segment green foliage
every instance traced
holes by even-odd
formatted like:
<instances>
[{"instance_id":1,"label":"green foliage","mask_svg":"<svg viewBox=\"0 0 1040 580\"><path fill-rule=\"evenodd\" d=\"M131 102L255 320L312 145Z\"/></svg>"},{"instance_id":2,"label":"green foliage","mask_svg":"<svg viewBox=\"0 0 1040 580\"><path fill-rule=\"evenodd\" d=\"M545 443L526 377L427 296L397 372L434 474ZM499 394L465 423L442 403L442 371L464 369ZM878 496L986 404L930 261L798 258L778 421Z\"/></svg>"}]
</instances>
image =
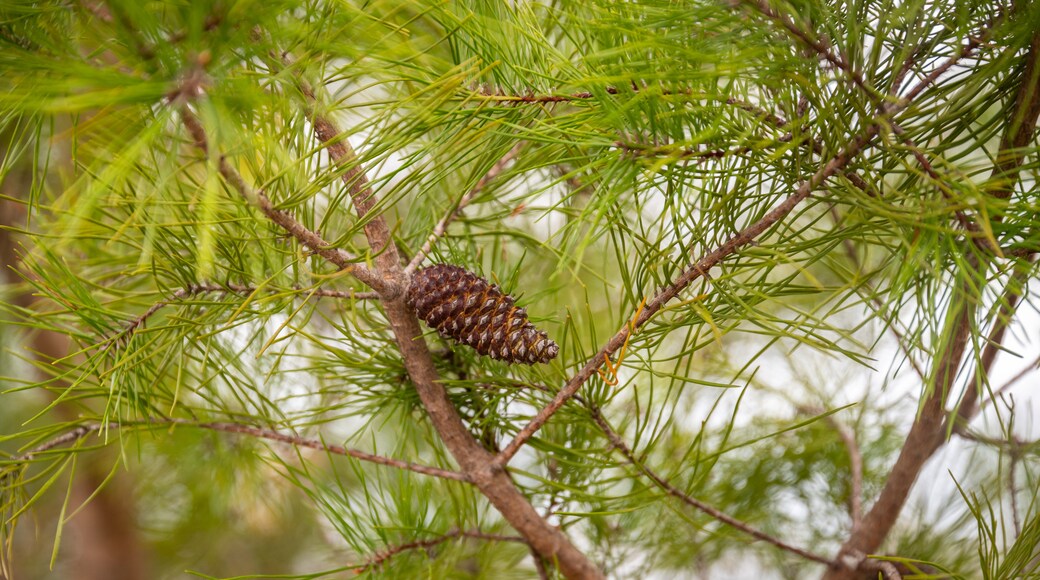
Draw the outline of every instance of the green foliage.
<instances>
[{"instance_id":1,"label":"green foliage","mask_svg":"<svg viewBox=\"0 0 1040 580\"><path fill-rule=\"evenodd\" d=\"M62 530L79 506L69 499L84 461L136 481L133 495L157 578L191 570L200 577L336 577L358 567L369 577L530 578L537 568L523 543L463 537L396 553L373 567L364 566L386 550L464 530L507 536L514 533L485 497L465 483L200 427L211 422L249 426L449 470L456 468L418 399L379 301L345 297L367 289L285 233L220 174L224 161L281 210L366 265L374 262L363 226L381 215L407 259L419 251L438 221L481 185L426 261L455 263L498 281L561 346L560 358L545 366L508 366L427 334L441 382L476 440L496 452L654 295L786 199L963 44L987 31L981 49L922 90L847 167L761 236L721 262L633 333L622 353L560 410L509 466L512 478L533 505L613 577L721 571L744 558L789 579L820 572L823 566L764 543L683 504L645 474L649 468L683 492L773 536L830 558L851 531L852 461L839 429L849 429L862 453L864 508L878 496L919 408L915 397L933 392L963 304L973 305L968 352L950 391L949 409L977 381L987 405L1004 395L978 367L1012 289L1023 317L1035 315L1040 205L1035 190L1040 159L1035 135L1018 149L1015 178L995 170L1007 129L1022 120L1016 93L1025 82L1040 9L986 2L798 1L773 4L777 19L753 2L328 2L317 0L222 2L11 2L0 8L0 199L25 211L0 232L19 244L2 310L0 366L0 517L6 564L28 541L30 513L45 514L48 548L27 550L28 570L65 565ZM1036 460L992 465L951 509L950 526L902 519L899 537L881 550L894 562L990 579L1035 576L1040 516L1034 497L1019 506L1022 528L1011 533L1009 507L986 497L1011 474L1036 487ZM336 119L379 201L359 220L344 175L313 136L312 111ZM849 69L827 61L784 25L785 20L825 41ZM992 405L985 412L999 424L1029 424L1030 410ZM200 117L211 147L202 153L183 124L182 106ZM1020 340L1004 350L1032 360L1029 323L1011 323ZM27 452L84 424L95 430L67 445ZM594 419L601 413L642 465L633 465ZM40 335L67 339L67 352L38 352ZM929 483L953 488L945 470Z\"/></svg>"}]
</instances>

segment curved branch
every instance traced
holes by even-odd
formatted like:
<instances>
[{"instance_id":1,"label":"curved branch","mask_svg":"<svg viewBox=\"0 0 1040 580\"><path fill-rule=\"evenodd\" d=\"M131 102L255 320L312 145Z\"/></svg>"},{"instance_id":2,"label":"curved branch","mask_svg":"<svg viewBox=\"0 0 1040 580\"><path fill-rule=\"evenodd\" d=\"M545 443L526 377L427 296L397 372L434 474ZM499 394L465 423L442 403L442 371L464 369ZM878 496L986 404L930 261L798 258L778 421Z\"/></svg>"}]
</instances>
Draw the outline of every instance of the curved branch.
<instances>
[{"instance_id":1,"label":"curved branch","mask_svg":"<svg viewBox=\"0 0 1040 580\"><path fill-rule=\"evenodd\" d=\"M833 561L825 557L787 543L755 528L725 513L710 505L690 496L653 471L637 458L631 449L605 419L597 406L587 405L593 419L616 449L635 467L646 475L658 486L669 494L690 506L748 535L806 559L830 566L834 565Z\"/></svg>"}]
</instances>

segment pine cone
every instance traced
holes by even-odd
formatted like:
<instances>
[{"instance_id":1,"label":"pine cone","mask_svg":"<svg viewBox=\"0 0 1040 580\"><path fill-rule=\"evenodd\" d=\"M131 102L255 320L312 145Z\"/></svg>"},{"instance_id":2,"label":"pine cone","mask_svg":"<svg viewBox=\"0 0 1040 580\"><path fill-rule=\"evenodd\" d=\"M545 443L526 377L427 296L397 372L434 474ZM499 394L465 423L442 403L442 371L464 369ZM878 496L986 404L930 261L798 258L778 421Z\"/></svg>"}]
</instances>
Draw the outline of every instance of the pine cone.
<instances>
[{"instance_id":1,"label":"pine cone","mask_svg":"<svg viewBox=\"0 0 1040 580\"><path fill-rule=\"evenodd\" d=\"M407 295L407 301L419 317L443 336L472 347L479 353L495 359L528 364L546 363L557 356L559 347L546 333L535 328L528 320L525 309L516 307L512 297L503 293L499 287L476 275L454 265L439 264L417 271L413 276Z\"/></svg>"}]
</instances>

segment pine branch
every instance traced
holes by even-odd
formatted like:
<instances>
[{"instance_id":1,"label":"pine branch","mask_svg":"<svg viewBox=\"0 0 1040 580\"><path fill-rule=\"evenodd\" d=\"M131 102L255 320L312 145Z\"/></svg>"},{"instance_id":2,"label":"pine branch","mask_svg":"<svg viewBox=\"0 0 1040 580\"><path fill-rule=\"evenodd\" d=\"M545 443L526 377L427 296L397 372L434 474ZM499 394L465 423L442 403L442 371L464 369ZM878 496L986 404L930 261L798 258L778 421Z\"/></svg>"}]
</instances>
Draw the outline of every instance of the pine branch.
<instances>
[{"instance_id":1,"label":"pine branch","mask_svg":"<svg viewBox=\"0 0 1040 580\"><path fill-rule=\"evenodd\" d=\"M588 410L593 420L610 442L612 447L617 450L635 467L667 493L711 517L748 535L809 560L828 565L834 565L833 561L819 555L786 543L739 520L706 503L696 499L681 491L673 484L653 471L640 460L631 448L605 418L600 407L579 395L572 397ZM514 387L534 389L551 394L551 389L543 385L520 383Z\"/></svg>"},{"instance_id":2,"label":"pine branch","mask_svg":"<svg viewBox=\"0 0 1040 580\"><path fill-rule=\"evenodd\" d=\"M639 329L668 302L694 281L702 277L725 258L751 243L759 236L785 217L827 180L842 171L873 139L888 120L909 106L913 101L905 99L900 102L885 105L881 114L805 182L790 196L760 219L742 230L713 251L705 255L691 267L683 272L673 283L660 291L648 301L631 323L617 332L560 391L553 400L528 423L503 450L495 460L501 465L506 465L515 454L582 385L602 366L609 356L618 351L627 341L631 334ZM913 92L918 94L923 88Z\"/></svg>"},{"instance_id":3,"label":"pine branch","mask_svg":"<svg viewBox=\"0 0 1040 580\"><path fill-rule=\"evenodd\" d=\"M683 492L652 470L639 460L617 432L611 427L597 407L589 406L593 419L611 443L631 464L648 477L658 486L669 494L705 514L759 540L766 542L780 549L797 555L803 558L830 566L835 565L832 561L824 557L787 543L734 518L708 504L694 498Z\"/></svg>"},{"instance_id":4,"label":"pine branch","mask_svg":"<svg viewBox=\"0 0 1040 580\"><path fill-rule=\"evenodd\" d=\"M397 341L405 367L436 430L447 448L469 479L542 558L555 563L567 578L602 578L603 574L560 530L543 519L489 452L469 432L447 394L434 365L415 314L405 302L403 294L407 279L385 221L381 215L368 215L378 202L350 145L329 118L317 113L314 108L315 94L313 88L301 81L302 92L309 101L305 107L319 141L326 146L333 161L345 169L343 179L350 190L359 219L366 219L365 232L371 246L376 253L375 262L384 285L376 290L381 294L383 307Z\"/></svg>"},{"instance_id":5,"label":"pine branch","mask_svg":"<svg viewBox=\"0 0 1040 580\"><path fill-rule=\"evenodd\" d=\"M468 478L462 473L385 457L337 445L331 445L319 440L281 433L270 429L225 422L201 422L182 419L170 418L168 419L152 419L145 421L124 421L120 423L96 423L79 426L68 432L49 440L6 462L15 466L28 463L40 454L55 448L78 441L90 435L116 429L139 428L151 428L167 426L181 426L242 435L284 443L294 447L318 450L329 454L346 456L366 462L409 471L421 474L455 481L468 482Z\"/></svg>"},{"instance_id":6,"label":"pine branch","mask_svg":"<svg viewBox=\"0 0 1040 580\"><path fill-rule=\"evenodd\" d=\"M944 333L945 340L932 382L925 390L926 396L916 419L875 503L841 547L838 558L845 566L827 570L823 580L854 580L863 560L858 555L876 551L895 523L913 485L928 459L944 445L948 430L946 404L969 341L978 304L977 291L971 276L965 275L953 294L950 322ZM919 94L925 89L921 84L938 78L941 73L954 65L950 61L965 57L981 45L992 29L990 24L979 35L965 43L957 54L938 67L908 93L908 99ZM994 197L999 198L1008 187L1007 180L1019 175L1020 169L1010 174L1010 167L1001 161L1008 156L998 152L998 160L993 169ZM1010 123L1001 144L1015 143L1032 137L1037 118L1032 116L1032 124ZM1035 86L1039 79L1034 76L1019 86L1016 98L1016 111L1022 107L1033 109L1033 101L1024 102L1020 95L1027 92L1033 100L1040 100L1040 92ZM1033 35L1031 49L1025 57L1031 69L1040 57L1040 33ZM988 268L987 253L980 258L973 254L969 256L968 265L981 271ZM996 320L994 327L999 332L992 338L1003 338L1003 330L1000 326L1010 321ZM978 387L972 376L965 399L973 401L977 394L971 395L970 390Z\"/></svg>"},{"instance_id":7,"label":"pine branch","mask_svg":"<svg viewBox=\"0 0 1040 580\"><path fill-rule=\"evenodd\" d=\"M730 150L705 150L687 149L675 150L668 148L650 148L636 144L630 145L618 140L614 145L625 150L649 156L666 156L716 158L745 153L751 150L746 147L740 147ZM747 112L777 129L783 130L788 127L789 121L756 105L734 98L721 98L706 94L696 96L690 91L673 91L661 88L660 94L666 96L678 94L718 101ZM585 91L562 95L510 95L495 93L482 89L478 94L497 100L528 104L539 104L576 101L592 99L596 97L594 93ZM880 197L877 191L857 174L852 172L843 172L842 175L857 188L874 197ZM805 141L816 155L824 155L824 149L820 142L810 136ZM603 89L607 94L618 94L619 90L615 87L608 86ZM791 141L793 137L790 132L778 139L782 142ZM639 92L640 88L634 83L630 89L634 92Z\"/></svg>"}]
</instances>

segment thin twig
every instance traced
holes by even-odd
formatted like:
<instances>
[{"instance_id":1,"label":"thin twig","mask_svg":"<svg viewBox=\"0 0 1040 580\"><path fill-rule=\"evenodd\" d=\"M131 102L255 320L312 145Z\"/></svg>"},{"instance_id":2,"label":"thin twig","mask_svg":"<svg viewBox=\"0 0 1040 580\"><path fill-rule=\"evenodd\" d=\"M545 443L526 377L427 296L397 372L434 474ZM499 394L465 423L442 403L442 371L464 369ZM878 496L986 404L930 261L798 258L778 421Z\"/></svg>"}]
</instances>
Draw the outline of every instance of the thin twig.
<instances>
[{"instance_id":1,"label":"thin twig","mask_svg":"<svg viewBox=\"0 0 1040 580\"><path fill-rule=\"evenodd\" d=\"M863 468L862 455L854 434L852 430L841 424L831 416L827 416L827 420L836 431L846 447L850 462L850 492L849 505L850 515L853 527L858 526L862 518L862 494Z\"/></svg>"},{"instance_id":2,"label":"thin twig","mask_svg":"<svg viewBox=\"0 0 1040 580\"><path fill-rule=\"evenodd\" d=\"M897 567L891 562L884 560L878 560L864 557L858 567L867 572L872 572L876 573L880 572L884 580L902 580L902 577Z\"/></svg>"},{"instance_id":3,"label":"thin twig","mask_svg":"<svg viewBox=\"0 0 1040 580\"><path fill-rule=\"evenodd\" d=\"M7 461L10 463L26 463L31 461L39 454L54 448L68 444L77 441L98 430L99 426L79 426L71 430L34 447L27 451Z\"/></svg>"},{"instance_id":4,"label":"thin twig","mask_svg":"<svg viewBox=\"0 0 1040 580\"><path fill-rule=\"evenodd\" d=\"M830 43L823 39L816 38L807 31L798 26L789 15L782 14L775 10L764 0L754 0L747 3L765 16L779 23L795 37L801 41L820 57L826 60L845 73L853 83L863 91L866 96L876 104L880 103L875 89L867 84L858 70L854 68L844 55L832 52Z\"/></svg>"},{"instance_id":5,"label":"thin twig","mask_svg":"<svg viewBox=\"0 0 1040 580\"><path fill-rule=\"evenodd\" d=\"M948 70L970 55L987 41L997 23L1002 20L1002 15L998 15L985 24L979 34L969 37L955 54L934 69L913 87L902 98L902 102L907 103L914 101L920 93L933 83Z\"/></svg>"},{"instance_id":6,"label":"thin twig","mask_svg":"<svg viewBox=\"0 0 1040 580\"><path fill-rule=\"evenodd\" d=\"M852 527L858 526L862 516L862 497L863 465L862 454L855 435L854 431L839 421L832 415L826 415L825 420L836 432L846 448L850 463L850 487L849 510ZM811 415L824 415L824 410L820 408L811 406L799 407L801 412Z\"/></svg>"},{"instance_id":7,"label":"thin twig","mask_svg":"<svg viewBox=\"0 0 1040 580\"><path fill-rule=\"evenodd\" d=\"M296 435L291 435L264 428L225 422L200 422L183 419L157 419L141 421L125 421L121 423L96 423L79 426L72 430L54 438L10 460L11 463L27 463L40 453L84 438L91 434L116 429L123 429L139 427L150 428L165 426L182 426L243 435L280 442L299 448L309 448L336 455L347 456L366 462L410 471L421 474L455 481L468 482L467 476L462 473L390 458L336 445L327 444L320 440L306 438Z\"/></svg>"},{"instance_id":8,"label":"thin twig","mask_svg":"<svg viewBox=\"0 0 1040 580\"><path fill-rule=\"evenodd\" d=\"M129 322L117 333L106 338L105 342L119 340L134 332L161 309L190 296L197 296L201 294L219 293L224 294L251 294L257 291L259 287L235 284L223 284L202 283L187 286L174 291L169 298L158 301L149 307L146 311ZM293 290L300 293L306 293L307 297L334 298L352 300L371 300L380 298L378 293L335 290L320 288L307 288L300 286L293 286ZM263 289L272 292L278 292L277 288L264 287Z\"/></svg>"},{"instance_id":9,"label":"thin twig","mask_svg":"<svg viewBox=\"0 0 1040 580\"><path fill-rule=\"evenodd\" d=\"M652 470L639 460L617 432L612 428L596 407L591 407L592 418L604 433L614 448L621 452L630 463L652 480L662 489L672 496L717 520L741 531L748 535L806 559L830 566L834 565L833 561L825 557L794 546L753 527L724 513L712 506L694 498L683 492Z\"/></svg>"},{"instance_id":10,"label":"thin twig","mask_svg":"<svg viewBox=\"0 0 1040 580\"><path fill-rule=\"evenodd\" d=\"M592 99L596 96L588 90L576 93L560 95L507 95L499 93L480 92L483 96L511 102L526 103L540 103L563 102ZM745 111L766 122L775 128L782 130L788 127L789 121L756 105L734 98L721 98L709 95L699 95L705 99L719 101ZM850 172L841 173L853 185L873 197L880 197L877 191L857 174ZM720 157L746 152L737 149L725 152L721 151L711 151L709 156L692 149L678 152L679 154L694 157ZM816 154L823 155L824 151L823 145L811 137L807 137L806 142ZM671 91L664 89L659 93L665 96L676 94L692 95L692 91ZM619 90L611 86L604 89L608 94L618 94ZM789 133L779 139L785 142L792 140L791 134ZM674 149L658 153L665 155L675 155ZM638 92L640 88L633 86L633 92ZM572 183L572 188L577 186Z\"/></svg>"},{"instance_id":11,"label":"thin twig","mask_svg":"<svg viewBox=\"0 0 1040 580\"><path fill-rule=\"evenodd\" d=\"M849 428L839 423L832 417L828 416L826 421L834 427L849 453L849 476L850 480L849 501L849 514L852 519L852 527L858 526L863 517L863 456L856 441L856 434Z\"/></svg>"},{"instance_id":12,"label":"thin twig","mask_svg":"<svg viewBox=\"0 0 1040 580\"><path fill-rule=\"evenodd\" d=\"M368 559L365 563L352 567L352 571L359 574L382 565L395 556L404 552L419 549L428 549L456 539L474 539L497 542L511 542L526 543L522 537L491 534L473 530L454 530L438 537L426 540L418 540L389 547Z\"/></svg>"},{"instance_id":13,"label":"thin twig","mask_svg":"<svg viewBox=\"0 0 1040 580\"><path fill-rule=\"evenodd\" d=\"M518 142L500 159L492 166L476 185L460 198L453 209L438 222L422 247L412 259L404 270L405 275L411 275L429 254L437 240L444 236L449 225L456 219L475 197L513 161L517 158L525 142Z\"/></svg>"}]
</instances>

